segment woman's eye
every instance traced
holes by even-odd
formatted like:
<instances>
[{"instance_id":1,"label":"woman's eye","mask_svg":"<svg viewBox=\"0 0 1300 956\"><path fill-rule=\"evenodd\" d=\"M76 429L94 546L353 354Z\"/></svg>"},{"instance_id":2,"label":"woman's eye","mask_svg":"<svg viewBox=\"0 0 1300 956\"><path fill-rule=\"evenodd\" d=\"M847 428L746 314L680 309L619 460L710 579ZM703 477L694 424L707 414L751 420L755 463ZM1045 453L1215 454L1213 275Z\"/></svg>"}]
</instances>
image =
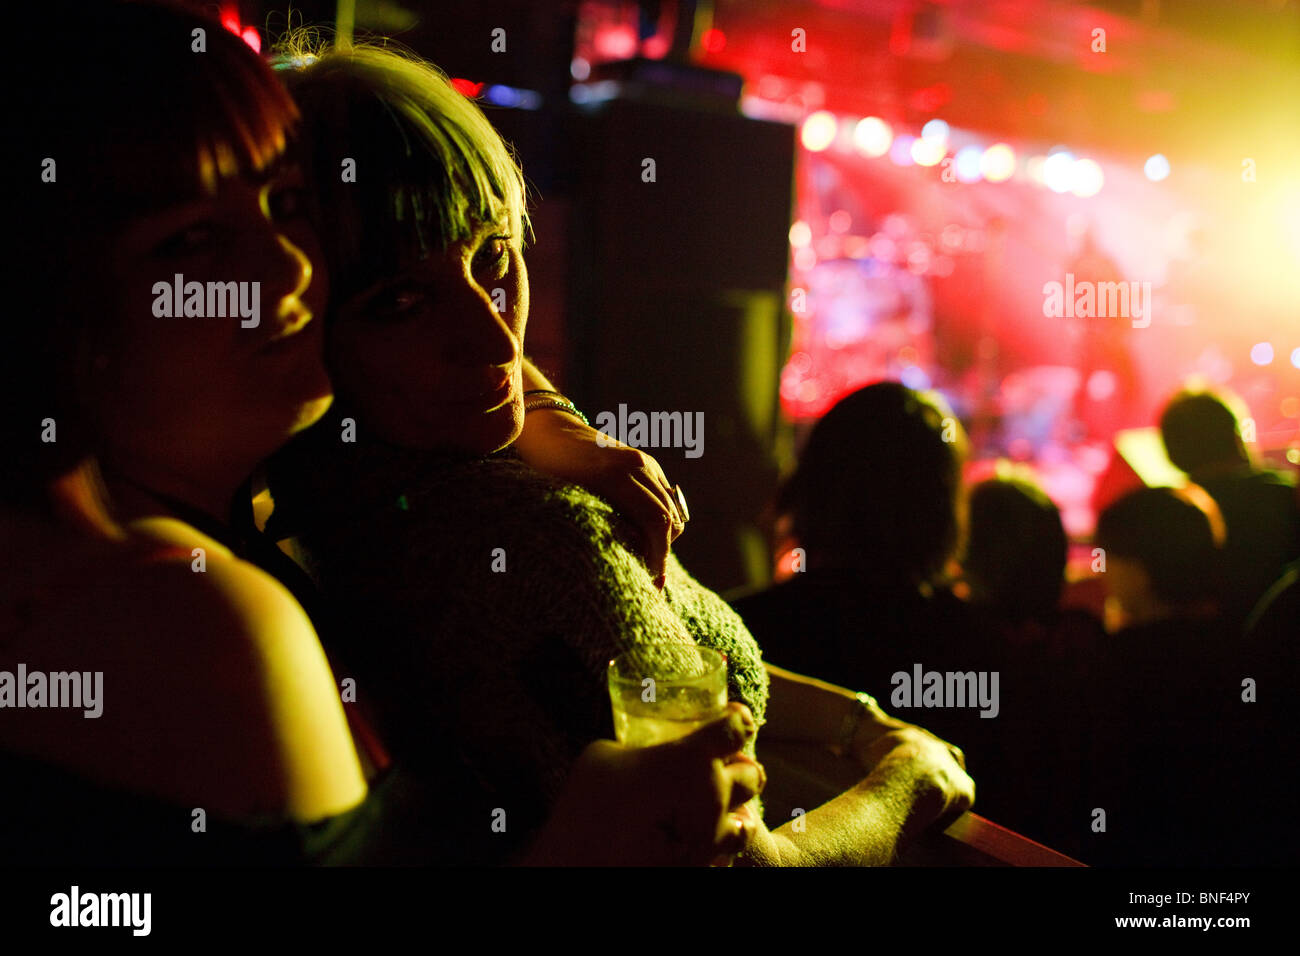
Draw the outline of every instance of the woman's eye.
<instances>
[{"instance_id":1,"label":"woman's eye","mask_svg":"<svg viewBox=\"0 0 1300 956\"><path fill-rule=\"evenodd\" d=\"M509 265L510 252L508 236L493 236L480 253L482 267L490 270L494 278L499 279L505 275Z\"/></svg>"},{"instance_id":2,"label":"woman's eye","mask_svg":"<svg viewBox=\"0 0 1300 956\"><path fill-rule=\"evenodd\" d=\"M424 302L425 296L420 290L407 288L397 288L383 293L371 302L371 311L378 316L388 318L401 318L413 312Z\"/></svg>"},{"instance_id":3,"label":"woman's eye","mask_svg":"<svg viewBox=\"0 0 1300 956\"><path fill-rule=\"evenodd\" d=\"M200 222L191 224L171 235L156 246L154 253L166 257L176 257L200 252L212 243L218 232L216 225L210 222Z\"/></svg>"}]
</instances>

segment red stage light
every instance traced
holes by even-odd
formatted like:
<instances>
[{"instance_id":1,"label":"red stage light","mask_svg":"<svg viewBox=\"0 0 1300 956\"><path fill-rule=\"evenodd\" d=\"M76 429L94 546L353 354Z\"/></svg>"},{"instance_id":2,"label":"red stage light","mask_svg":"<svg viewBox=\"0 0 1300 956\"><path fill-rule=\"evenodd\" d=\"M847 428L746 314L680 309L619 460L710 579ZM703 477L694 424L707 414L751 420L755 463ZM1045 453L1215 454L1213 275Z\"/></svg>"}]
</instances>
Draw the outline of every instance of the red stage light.
<instances>
[{"instance_id":1,"label":"red stage light","mask_svg":"<svg viewBox=\"0 0 1300 956\"><path fill-rule=\"evenodd\" d=\"M936 112L950 101L952 97L951 87L946 83L940 82L915 91L911 96L911 105L920 112L931 113Z\"/></svg>"},{"instance_id":2,"label":"red stage light","mask_svg":"<svg viewBox=\"0 0 1300 956\"><path fill-rule=\"evenodd\" d=\"M646 39L641 46L641 55L649 59L663 59L672 47L669 38L661 34L657 34Z\"/></svg>"},{"instance_id":3,"label":"red stage light","mask_svg":"<svg viewBox=\"0 0 1300 956\"><path fill-rule=\"evenodd\" d=\"M722 31L715 28L711 28L703 32L701 39L702 46L706 52L713 53L721 52L726 47L726 36Z\"/></svg>"},{"instance_id":4,"label":"red stage light","mask_svg":"<svg viewBox=\"0 0 1300 956\"><path fill-rule=\"evenodd\" d=\"M220 14L220 22L226 30L239 37L255 52L260 53L261 49L261 37L256 28L251 26L243 27L236 4L228 3L222 6Z\"/></svg>"},{"instance_id":5,"label":"red stage light","mask_svg":"<svg viewBox=\"0 0 1300 956\"><path fill-rule=\"evenodd\" d=\"M619 25L620 26L604 27L598 30L594 38L593 44L596 51L602 58L610 60L618 60L630 58L637 53L638 42L635 32L631 27Z\"/></svg>"},{"instance_id":6,"label":"red stage light","mask_svg":"<svg viewBox=\"0 0 1300 956\"><path fill-rule=\"evenodd\" d=\"M483 82L475 83L463 78L452 78L450 82L454 89L468 98L472 99L477 98L485 85Z\"/></svg>"}]
</instances>

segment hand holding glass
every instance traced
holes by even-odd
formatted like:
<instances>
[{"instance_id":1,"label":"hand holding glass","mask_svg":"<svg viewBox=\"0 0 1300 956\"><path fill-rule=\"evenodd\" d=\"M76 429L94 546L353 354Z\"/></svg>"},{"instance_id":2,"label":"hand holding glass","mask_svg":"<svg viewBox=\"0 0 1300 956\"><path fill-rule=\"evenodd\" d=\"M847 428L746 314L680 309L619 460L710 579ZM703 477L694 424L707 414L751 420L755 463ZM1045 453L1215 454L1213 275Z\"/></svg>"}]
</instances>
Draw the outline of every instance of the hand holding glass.
<instances>
[{"instance_id":1,"label":"hand holding glass","mask_svg":"<svg viewBox=\"0 0 1300 956\"><path fill-rule=\"evenodd\" d=\"M639 646L624 653L610 663L608 677L616 737L621 744L633 747L647 747L680 738L720 717L727 704L727 659L717 651L688 644L649 644Z\"/></svg>"}]
</instances>

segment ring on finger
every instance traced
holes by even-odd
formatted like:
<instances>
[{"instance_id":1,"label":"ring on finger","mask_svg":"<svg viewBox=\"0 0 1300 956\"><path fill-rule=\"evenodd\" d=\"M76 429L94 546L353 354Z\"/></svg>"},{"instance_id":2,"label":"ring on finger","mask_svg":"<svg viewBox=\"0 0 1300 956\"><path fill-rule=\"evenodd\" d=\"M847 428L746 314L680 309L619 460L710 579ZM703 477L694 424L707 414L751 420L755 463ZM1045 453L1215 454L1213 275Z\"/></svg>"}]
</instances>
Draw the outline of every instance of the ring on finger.
<instances>
[{"instance_id":1,"label":"ring on finger","mask_svg":"<svg viewBox=\"0 0 1300 956\"><path fill-rule=\"evenodd\" d=\"M684 524L690 520L690 515L685 496L680 484L673 486L673 495L679 512Z\"/></svg>"}]
</instances>

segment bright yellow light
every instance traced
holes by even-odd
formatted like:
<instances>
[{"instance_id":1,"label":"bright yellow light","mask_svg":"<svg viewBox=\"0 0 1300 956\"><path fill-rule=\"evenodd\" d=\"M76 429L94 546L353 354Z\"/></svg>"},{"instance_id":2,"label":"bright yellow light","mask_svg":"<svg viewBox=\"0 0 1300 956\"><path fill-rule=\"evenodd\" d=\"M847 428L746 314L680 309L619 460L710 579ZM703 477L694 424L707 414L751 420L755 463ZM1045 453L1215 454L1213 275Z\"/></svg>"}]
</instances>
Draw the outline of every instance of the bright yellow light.
<instances>
[{"instance_id":1,"label":"bright yellow light","mask_svg":"<svg viewBox=\"0 0 1300 956\"><path fill-rule=\"evenodd\" d=\"M910 152L913 159L918 165L928 167L936 165L946 156L946 148L943 143L917 137L912 143Z\"/></svg>"},{"instance_id":2,"label":"bright yellow light","mask_svg":"<svg viewBox=\"0 0 1300 956\"><path fill-rule=\"evenodd\" d=\"M835 138L837 130L837 121L835 115L827 111L818 111L811 114L805 119L802 129L801 140L805 148L811 151L822 151L829 147Z\"/></svg>"},{"instance_id":3,"label":"bright yellow light","mask_svg":"<svg viewBox=\"0 0 1300 956\"><path fill-rule=\"evenodd\" d=\"M893 134L889 125L882 119L873 116L864 118L856 124L853 137L856 148L865 155L872 158L882 156L888 152L893 139Z\"/></svg>"},{"instance_id":4,"label":"bright yellow light","mask_svg":"<svg viewBox=\"0 0 1300 956\"><path fill-rule=\"evenodd\" d=\"M1097 194L1104 184L1104 174L1102 169L1095 161L1088 159L1080 159L1074 163L1072 170L1072 192L1077 196L1086 198Z\"/></svg>"},{"instance_id":5,"label":"bright yellow light","mask_svg":"<svg viewBox=\"0 0 1300 956\"><path fill-rule=\"evenodd\" d=\"M983 154L980 164L980 170L986 181L993 182L1002 182L1008 180L1014 174L1016 159L1014 151L1010 146L1004 143L998 143L989 147Z\"/></svg>"},{"instance_id":6,"label":"bright yellow light","mask_svg":"<svg viewBox=\"0 0 1300 956\"><path fill-rule=\"evenodd\" d=\"M811 240L811 230L809 226L806 222L799 220L792 224L789 231L789 240L792 246L799 248L807 246Z\"/></svg>"}]
</instances>

